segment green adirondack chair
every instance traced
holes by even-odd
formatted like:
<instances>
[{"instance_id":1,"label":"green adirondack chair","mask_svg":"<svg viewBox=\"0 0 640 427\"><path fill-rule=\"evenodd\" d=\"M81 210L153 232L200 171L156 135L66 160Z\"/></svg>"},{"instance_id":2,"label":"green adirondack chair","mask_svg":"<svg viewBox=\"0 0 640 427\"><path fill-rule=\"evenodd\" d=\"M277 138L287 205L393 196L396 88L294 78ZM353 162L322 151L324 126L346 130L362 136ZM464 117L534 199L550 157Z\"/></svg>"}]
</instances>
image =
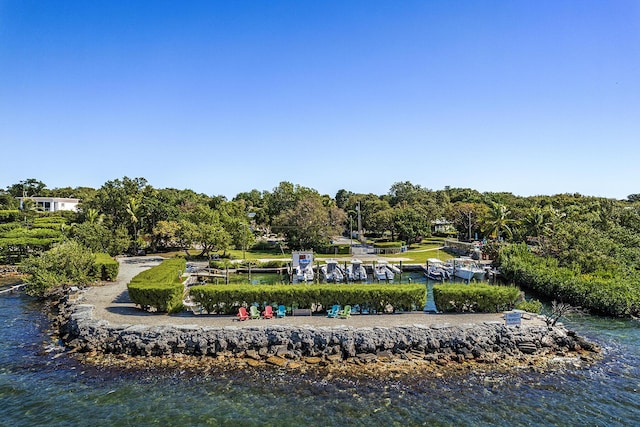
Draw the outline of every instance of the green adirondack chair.
<instances>
[{"instance_id":1,"label":"green adirondack chair","mask_svg":"<svg viewBox=\"0 0 640 427\"><path fill-rule=\"evenodd\" d=\"M250 308L250 318L253 319L260 319L260 312L256 306L252 305Z\"/></svg>"},{"instance_id":2,"label":"green adirondack chair","mask_svg":"<svg viewBox=\"0 0 640 427\"><path fill-rule=\"evenodd\" d=\"M349 305L345 305L344 309L340 311L339 310L338 316L341 318L349 318L351 314L351 306Z\"/></svg>"}]
</instances>

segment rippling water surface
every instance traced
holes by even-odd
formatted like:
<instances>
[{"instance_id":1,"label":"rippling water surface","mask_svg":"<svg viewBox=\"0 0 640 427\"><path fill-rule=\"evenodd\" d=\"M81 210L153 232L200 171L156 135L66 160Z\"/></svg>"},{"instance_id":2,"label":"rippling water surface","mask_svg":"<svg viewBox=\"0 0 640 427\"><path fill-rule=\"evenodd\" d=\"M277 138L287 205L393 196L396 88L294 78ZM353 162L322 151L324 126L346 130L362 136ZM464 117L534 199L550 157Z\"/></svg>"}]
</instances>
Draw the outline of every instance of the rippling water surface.
<instances>
[{"instance_id":1,"label":"rippling water surface","mask_svg":"<svg viewBox=\"0 0 640 427\"><path fill-rule=\"evenodd\" d=\"M604 358L589 368L560 367L554 372L538 373L527 369L511 374L471 374L442 379L419 377L401 382L379 378L367 380L341 380L270 370L208 375L195 375L177 372L164 373L144 371L136 373L97 369L79 364L63 355L48 335L46 318L40 313L39 305L26 296L2 294L0 301L0 425L15 426L50 425L134 426L151 425L427 425L582 425L619 426L640 425L640 326L637 322L587 317L573 318L568 325L603 346Z\"/></svg>"}]
</instances>

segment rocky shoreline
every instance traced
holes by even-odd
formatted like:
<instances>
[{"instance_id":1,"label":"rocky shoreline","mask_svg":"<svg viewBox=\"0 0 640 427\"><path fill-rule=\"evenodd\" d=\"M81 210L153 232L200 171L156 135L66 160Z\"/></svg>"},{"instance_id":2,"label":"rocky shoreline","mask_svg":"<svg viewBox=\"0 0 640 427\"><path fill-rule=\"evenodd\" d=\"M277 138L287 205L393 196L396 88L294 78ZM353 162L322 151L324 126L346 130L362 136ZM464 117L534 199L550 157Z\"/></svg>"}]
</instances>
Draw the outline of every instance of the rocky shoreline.
<instances>
[{"instance_id":1,"label":"rocky shoreline","mask_svg":"<svg viewBox=\"0 0 640 427\"><path fill-rule=\"evenodd\" d=\"M553 360L563 359L589 363L598 358L599 347L560 325L550 328L545 325L507 326L502 322L486 322L469 325L413 325L386 327L318 327L283 325L206 327L195 325L111 325L108 321L94 319L92 305L61 302L58 306L57 322L60 337L66 346L83 361L98 365L128 368L170 368L231 369L251 367L273 366L289 369L327 369L350 374L359 373L400 372L460 370L467 366L478 366L482 369L500 369L512 366L542 366Z\"/></svg>"}]
</instances>

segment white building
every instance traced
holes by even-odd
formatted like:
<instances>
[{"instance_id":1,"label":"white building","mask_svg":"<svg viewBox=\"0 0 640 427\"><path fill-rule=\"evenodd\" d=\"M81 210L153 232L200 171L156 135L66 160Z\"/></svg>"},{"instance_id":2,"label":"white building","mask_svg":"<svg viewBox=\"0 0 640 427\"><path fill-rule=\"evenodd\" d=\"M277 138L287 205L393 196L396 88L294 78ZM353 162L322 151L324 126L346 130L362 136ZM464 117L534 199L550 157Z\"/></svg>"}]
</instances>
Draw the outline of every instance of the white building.
<instances>
[{"instance_id":1,"label":"white building","mask_svg":"<svg viewBox=\"0 0 640 427\"><path fill-rule=\"evenodd\" d=\"M64 211L72 211L77 212L77 207L81 199L69 198L43 197L16 197L20 202L20 209L23 209L23 203L26 198L34 201L37 210L49 212Z\"/></svg>"}]
</instances>

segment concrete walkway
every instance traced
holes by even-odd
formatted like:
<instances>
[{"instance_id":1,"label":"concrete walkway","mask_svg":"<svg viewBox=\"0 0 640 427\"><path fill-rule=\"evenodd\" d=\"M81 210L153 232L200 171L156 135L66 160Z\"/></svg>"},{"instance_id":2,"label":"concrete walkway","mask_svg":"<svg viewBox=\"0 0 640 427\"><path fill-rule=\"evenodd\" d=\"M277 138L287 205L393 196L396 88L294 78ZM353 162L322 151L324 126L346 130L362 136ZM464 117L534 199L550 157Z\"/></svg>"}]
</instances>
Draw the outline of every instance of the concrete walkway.
<instances>
[{"instance_id":1,"label":"concrete walkway","mask_svg":"<svg viewBox=\"0 0 640 427\"><path fill-rule=\"evenodd\" d=\"M457 326L475 324L490 321L504 322L502 313L470 314L428 314L421 312L416 312L397 314L367 315L353 315L348 319L333 319L320 314L311 316L289 316L279 319L268 319L237 321L234 316L216 315L195 315L189 311L173 315L149 313L137 308L128 298L127 283L136 275L142 271L157 265L164 260L160 257L148 256L146 257L128 257L120 259L120 271L116 281L87 289L80 303L94 305L94 318L109 321L112 325L133 324L154 326L159 325L196 325L206 327L255 327L281 325L320 327L384 327L418 325L443 325ZM542 324L541 320L534 316L532 318L523 320L523 325Z\"/></svg>"}]
</instances>

